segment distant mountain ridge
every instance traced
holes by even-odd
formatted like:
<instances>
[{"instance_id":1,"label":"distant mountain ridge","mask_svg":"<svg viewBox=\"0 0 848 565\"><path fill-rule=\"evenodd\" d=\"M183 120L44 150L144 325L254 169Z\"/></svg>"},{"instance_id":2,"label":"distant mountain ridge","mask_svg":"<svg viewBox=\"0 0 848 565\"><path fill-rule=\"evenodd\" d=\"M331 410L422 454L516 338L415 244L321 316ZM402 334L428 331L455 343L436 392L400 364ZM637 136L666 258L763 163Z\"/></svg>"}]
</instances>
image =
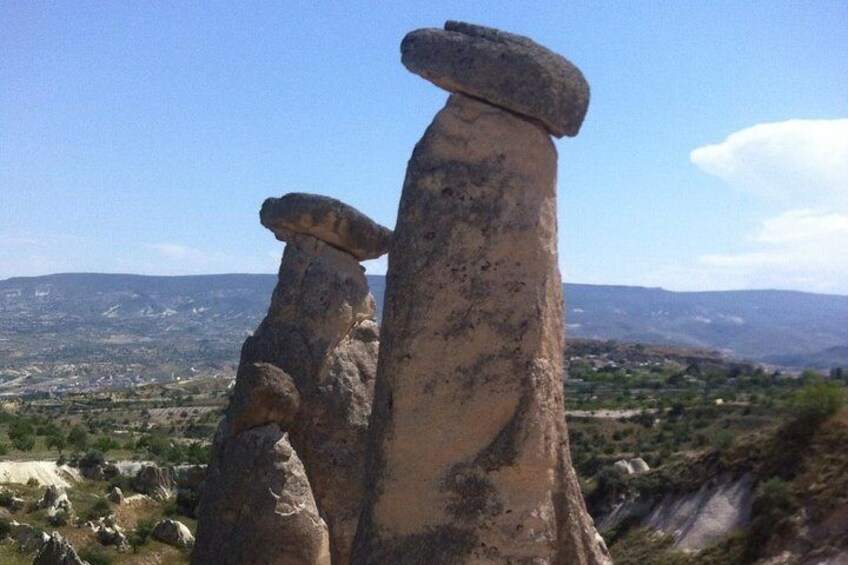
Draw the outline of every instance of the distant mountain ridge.
<instances>
[{"instance_id":1,"label":"distant mountain ridge","mask_svg":"<svg viewBox=\"0 0 848 565\"><path fill-rule=\"evenodd\" d=\"M236 359L242 338L258 324L265 312L276 280L276 275L227 274L171 277L86 273L11 278L0 282L0 354L8 353L16 341L41 345L23 356L58 355L75 350L68 337L76 335L82 340L108 342L115 333L153 342L170 335L203 340L210 354L226 358L228 350ZM567 335L587 338L676 345L719 350L736 357L789 366L825 368L848 365L848 296L769 290L698 292L674 292L656 288L599 285L565 284ZM380 311L385 287L384 276L368 275ZM62 353L50 347L47 341L57 335L66 338Z\"/></svg>"}]
</instances>

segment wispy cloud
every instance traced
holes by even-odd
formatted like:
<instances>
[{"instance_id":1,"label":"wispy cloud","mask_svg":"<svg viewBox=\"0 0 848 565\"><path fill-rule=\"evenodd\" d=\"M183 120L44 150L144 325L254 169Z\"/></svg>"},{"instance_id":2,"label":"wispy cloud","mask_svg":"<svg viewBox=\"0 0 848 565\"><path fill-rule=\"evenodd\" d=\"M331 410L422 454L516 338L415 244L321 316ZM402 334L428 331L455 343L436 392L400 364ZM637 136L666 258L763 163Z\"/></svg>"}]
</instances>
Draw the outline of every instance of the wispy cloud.
<instances>
[{"instance_id":1,"label":"wispy cloud","mask_svg":"<svg viewBox=\"0 0 848 565\"><path fill-rule=\"evenodd\" d=\"M173 261L189 261L195 263L202 263L208 260L207 254L195 248L185 245L177 243L163 242L149 245L150 248L155 250L164 258Z\"/></svg>"},{"instance_id":2,"label":"wispy cloud","mask_svg":"<svg viewBox=\"0 0 848 565\"><path fill-rule=\"evenodd\" d=\"M734 253L709 253L699 256L694 263L687 266L663 269L650 275L651 282L659 282L679 288L785 288L825 292L848 293L848 156L848 119L832 120L794 120L756 125L729 135L723 142L698 148L691 152L691 161L701 169L722 179L735 188L759 194L764 200L783 204L787 210L775 216L764 218L755 231L740 242L742 249Z\"/></svg>"}]
</instances>

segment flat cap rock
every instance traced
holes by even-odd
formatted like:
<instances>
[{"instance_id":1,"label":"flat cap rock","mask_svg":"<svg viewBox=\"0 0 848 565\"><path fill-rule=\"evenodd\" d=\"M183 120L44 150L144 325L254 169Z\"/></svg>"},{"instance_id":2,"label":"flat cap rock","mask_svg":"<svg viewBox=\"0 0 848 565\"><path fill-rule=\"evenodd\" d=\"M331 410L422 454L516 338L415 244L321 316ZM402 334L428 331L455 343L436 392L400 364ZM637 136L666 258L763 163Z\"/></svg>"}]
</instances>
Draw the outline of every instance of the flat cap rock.
<instances>
[{"instance_id":1,"label":"flat cap rock","mask_svg":"<svg viewBox=\"0 0 848 565\"><path fill-rule=\"evenodd\" d=\"M415 30L406 35L401 45L402 61L407 69L449 91L463 93L537 121L551 134L557 137L577 135L588 108L589 98L589 86L580 70L565 58L525 37L485 27L459 22L447 21L444 30L432 28Z\"/></svg>"},{"instance_id":2,"label":"flat cap rock","mask_svg":"<svg viewBox=\"0 0 848 565\"><path fill-rule=\"evenodd\" d=\"M280 198L269 198L263 203L260 213L260 220L263 226L272 231L279 240L288 242L298 233L310 235L352 255L358 260L376 259L388 252L393 231L378 224L356 209L333 198L318 195L302 193L289 193Z\"/></svg>"}]
</instances>

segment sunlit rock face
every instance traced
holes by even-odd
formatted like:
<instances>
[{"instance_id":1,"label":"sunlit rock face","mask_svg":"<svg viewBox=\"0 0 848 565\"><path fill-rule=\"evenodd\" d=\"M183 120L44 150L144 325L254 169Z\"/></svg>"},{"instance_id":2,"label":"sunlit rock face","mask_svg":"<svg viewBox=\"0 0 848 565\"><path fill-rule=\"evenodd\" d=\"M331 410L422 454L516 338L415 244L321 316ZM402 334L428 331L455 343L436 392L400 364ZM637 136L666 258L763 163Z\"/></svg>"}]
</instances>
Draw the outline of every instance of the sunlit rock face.
<instances>
[{"instance_id":1,"label":"sunlit rock face","mask_svg":"<svg viewBox=\"0 0 848 565\"><path fill-rule=\"evenodd\" d=\"M260 221L287 244L267 316L242 348L241 362L233 398L215 439L213 459L198 511L198 537L193 559L196 563L325 563L348 564L364 492L364 447L373 394L379 341L374 302L359 258L376 257L387 251L392 232L337 200L315 195L292 194L265 201ZM211 547L224 539L232 551ZM202 561L217 554L233 561Z\"/></svg>"},{"instance_id":2,"label":"sunlit rock face","mask_svg":"<svg viewBox=\"0 0 848 565\"><path fill-rule=\"evenodd\" d=\"M375 400L371 419L366 500L354 548L354 563L608 563L609 556L586 511L570 461L564 415L562 376L563 353L562 288L557 264L556 185L556 149L541 122L504 109L506 103L453 94L418 143L409 162L389 262ZM476 68L473 59L464 68Z\"/></svg>"}]
</instances>

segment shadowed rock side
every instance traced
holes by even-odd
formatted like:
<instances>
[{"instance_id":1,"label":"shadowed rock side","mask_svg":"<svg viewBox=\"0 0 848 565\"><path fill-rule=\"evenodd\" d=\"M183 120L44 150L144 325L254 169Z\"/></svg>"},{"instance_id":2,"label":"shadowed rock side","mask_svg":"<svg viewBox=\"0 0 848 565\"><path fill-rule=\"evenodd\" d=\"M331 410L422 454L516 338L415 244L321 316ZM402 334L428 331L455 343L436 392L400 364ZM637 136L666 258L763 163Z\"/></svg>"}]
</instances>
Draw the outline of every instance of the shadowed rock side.
<instances>
[{"instance_id":1,"label":"shadowed rock side","mask_svg":"<svg viewBox=\"0 0 848 565\"><path fill-rule=\"evenodd\" d=\"M213 453L197 512L198 524L196 540L191 562L198 565L241 565L245 564L292 565L330 565L328 530L319 514L301 461L290 444L286 433L273 423L247 430L232 437L226 417L219 427L214 442Z\"/></svg>"},{"instance_id":2,"label":"shadowed rock side","mask_svg":"<svg viewBox=\"0 0 848 565\"><path fill-rule=\"evenodd\" d=\"M374 386L379 342L378 328L374 318L375 306L362 268L354 257L308 235L295 235L286 248L277 285L268 314L253 336L246 341L242 351L242 362L263 360L282 368L293 378L301 397L301 408L291 428L291 442L304 462L318 506L330 529L333 563L348 563L364 492L364 448Z\"/></svg>"},{"instance_id":3,"label":"shadowed rock side","mask_svg":"<svg viewBox=\"0 0 848 565\"><path fill-rule=\"evenodd\" d=\"M376 257L385 252L391 232L350 207L328 198L299 194L266 201L262 209L262 223L287 243L268 313L254 334L245 341L233 399L216 436L208 486L201 499L196 547L217 542L208 525L221 514L233 514L236 525L222 532L241 553L232 561L204 561L201 556L217 554L208 549L193 552L193 563L328 563L330 556L321 552L318 533L326 520L333 564L348 564L364 491L364 446L373 393L379 340L374 303L361 265L349 249L361 256ZM234 514L231 498L264 502L255 510L249 502ZM288 509L274 510L273 498L301 500ZM243 544L258 548L256 553L244 553ZM251 516L266 509L274 516ZM265 519L253 532L248 526ZM265 535L286 539L265 541ZM316 235L334 240L330 243L317 239Z\"/></svg>"},{"instance_id":4,"label":"shadowed rock side","mask_svg":"<svg viewBox=\"0 0 848 565\"><path fill-rule=\"evenodd\" d=\"M387 277L381 348L369 441L367 497L356 538L354 564L473 563L608 563L608 555L585 509L570 461L564 417L562 377L562 294L556 252L556 151L545 130L534 123L476 99L454 94L417 145L408 166Z\"/></svg>"}]
</instances>

